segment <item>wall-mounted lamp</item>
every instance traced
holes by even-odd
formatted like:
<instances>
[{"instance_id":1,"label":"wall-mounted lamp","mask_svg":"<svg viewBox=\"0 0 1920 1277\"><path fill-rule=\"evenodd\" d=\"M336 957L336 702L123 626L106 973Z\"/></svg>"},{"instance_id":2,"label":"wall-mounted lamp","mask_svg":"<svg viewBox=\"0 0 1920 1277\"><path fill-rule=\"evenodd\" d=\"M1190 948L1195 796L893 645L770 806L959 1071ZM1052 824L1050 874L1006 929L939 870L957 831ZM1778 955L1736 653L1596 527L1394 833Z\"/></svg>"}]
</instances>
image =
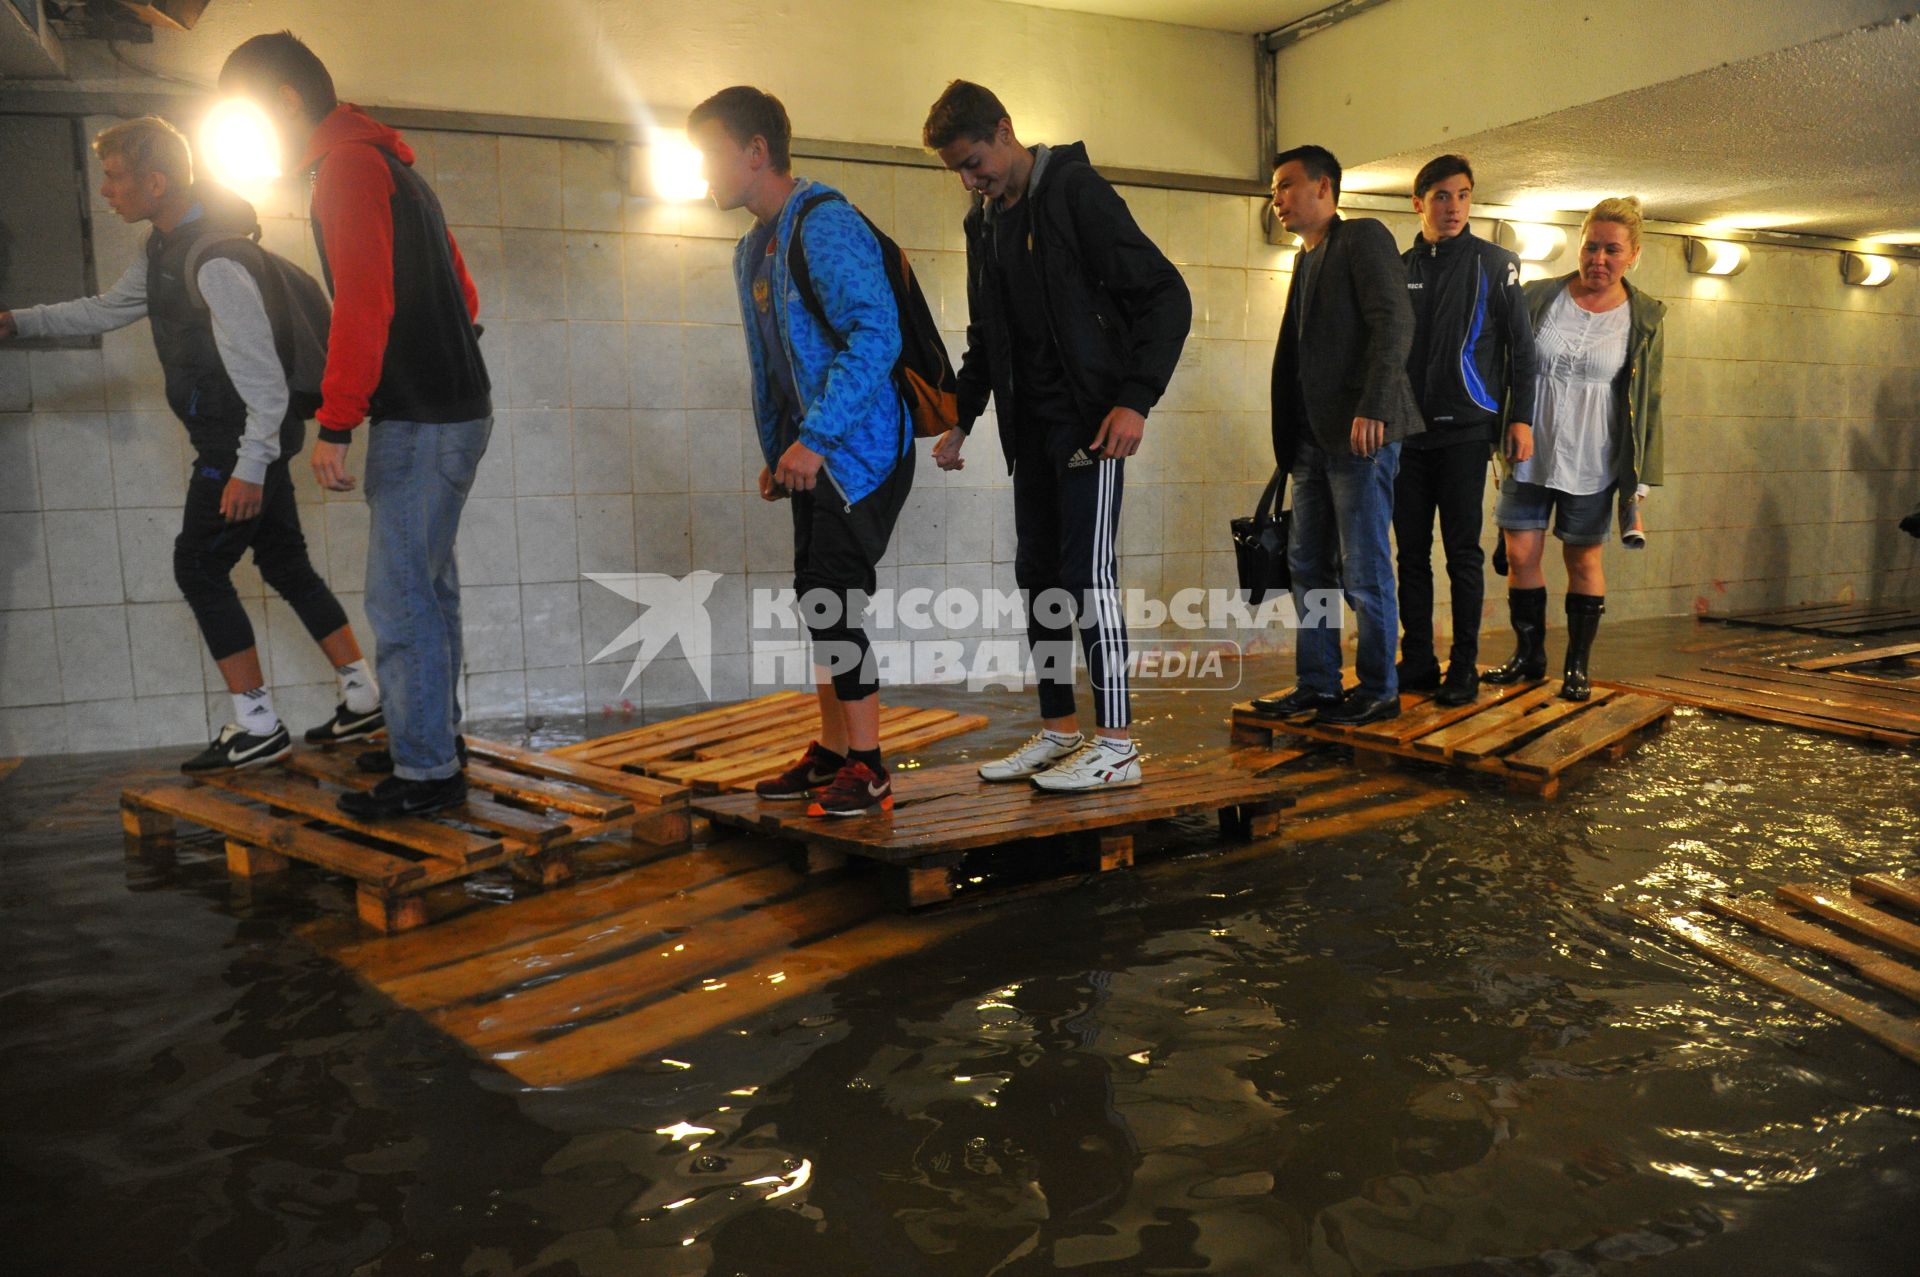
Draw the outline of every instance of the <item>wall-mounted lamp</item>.
<instances>
[{"instance_id":1,"label":"wall-mounted lamp","mask_svg":"<svg viewBox=\"0 0 1920 1277\"><path fill-rule=\"evenodd\" d=\"M1897 265L1893 258L1848 252L1841 255L1841 271L1844 282L1849 285L1864 287L1880 287L1891 281L1897 273Z\"/></svg>"},{"instance_id":2,"label":"wall-mounted lamp","mask_svg":"<svg viewBox=\"0 0 1920 1277\"><path fill-rule=\"evenodd\" d=\"M221 185L245 191L255 191L282 175L280 139L263 109L248 99L235 97L222 100L209 111L201 127L198 150L210 172Z\"/></svg>"},{"instance_id":3,"label":"wall-mounted lamp","mask_svg":"<svg viewBox=\"0 0 1920 1277\"><path fill-rule=\"evenodd\" d=\"M632 169L635 193L644 197L673 202L691 202L704 199L709 193L701 154L692 144L683 130L648 128Z\"/></svg>"},{"instance_id":4,"label":"wall-mounted lamp","mask_svg":"<svg viewBox=\"0 0 1920 1277\"><path fill-rule=\"evenodd\" d=\"M1750 253L1746 246L1737 242L1690 238L1685 242L1685 256L1687 267L1690 273L1725 277L1739 274L1750 262Z\"/></svg>"},{"instance_id":5,"label":"wall-mounted lamp","mask_svg":"<svg viewBox=\"0 0 1920 1277\"><path fill-rule=\"evenodd\" d=\"M1550 224L1502 221L1496 225L1495 239L1497 244L1512 251L1522 262L1546 262L1559 257L1565 250L1568 235L1563 227Z\"/></svg>"}]
</instances>

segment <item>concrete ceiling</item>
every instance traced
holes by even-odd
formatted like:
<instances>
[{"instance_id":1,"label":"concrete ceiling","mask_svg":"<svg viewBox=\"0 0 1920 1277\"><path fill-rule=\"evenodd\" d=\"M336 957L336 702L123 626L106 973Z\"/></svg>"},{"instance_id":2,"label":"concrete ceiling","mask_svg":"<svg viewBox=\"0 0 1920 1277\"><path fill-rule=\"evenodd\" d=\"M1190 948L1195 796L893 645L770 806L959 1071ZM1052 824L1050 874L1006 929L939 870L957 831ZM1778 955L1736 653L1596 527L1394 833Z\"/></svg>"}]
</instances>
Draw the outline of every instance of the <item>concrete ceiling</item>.
<instances>
[{"instance_id":1,"label":"concrete ceiling","mask_svg":"<svg viewBox=\"0 0 1920 1277\"><path fill-rule=\"evenodd\" d=\"M1604 194L1640 194L1651 218L1757 229L1777 228L1856 238L1920 232L1920 20L1910 19L1871 27L1730 64L1551 114L1353 167L1350 190L1408 192L1420 164L1446 148L1466 154L1475 164L1479 202L1565 210L1584 210Z\"/></svg>"},{"instance_id":2,"label":"concrete ceiling","mask_svg":"<svg viewBox=\"0 0 1920 1277\"><path fill-rule=\"evenodd\" d=\"M1248 34L1270 31L1329 7L1335 0L1012 0L1032 6Z\"/></svg>"}]
</instances>

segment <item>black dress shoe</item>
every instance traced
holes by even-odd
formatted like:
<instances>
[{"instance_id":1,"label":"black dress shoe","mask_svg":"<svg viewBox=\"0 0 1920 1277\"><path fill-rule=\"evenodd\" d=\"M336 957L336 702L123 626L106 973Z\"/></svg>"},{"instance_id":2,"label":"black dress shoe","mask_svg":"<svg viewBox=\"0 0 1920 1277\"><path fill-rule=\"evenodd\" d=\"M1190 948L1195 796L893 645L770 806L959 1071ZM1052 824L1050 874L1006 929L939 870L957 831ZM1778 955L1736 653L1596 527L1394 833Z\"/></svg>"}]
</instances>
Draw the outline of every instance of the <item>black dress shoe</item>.
<instances>
[{"instance_id":1,"label":"black dress shoe","mask_svg":"<svg viewBox=\"0 0 1920 1277\"><path fill-rule=\"evenodd\" d=\"M1416 662L1411 664L1403 661L1396 664L1396 679L1401 691L1433 691L1442 685L1442 674L1437 661L1424 663Z\"/></svg>"},{"instance_id":2,"label":"black dress shoe","mask_svg":"<svg viewBox=\"0 0 1920 1277\"><path fill-rule=\"evenodd\" d=\"M1399 695L1376 697L1356 690L1336 705L1321 709L1315 716L1315 723L1330 726L1355 727L1398 717L1401 711Z\"/></svg>"},{"instance_id":3,"label":"black dress shoe","mask_svg":"<svg viewBox=\"0 0 1920 1277\"><path fill-rule=\"evenodd\" d=\"M1453 662L1449 666L1446 676L1434 697L1435 702L1443 706L1456 707L1467 705L1477 697L1480 681L1478 668L1470 662Z\"/></svg>"},{"instance_id":4,"label":"black dress shoe","mask_svg":"<svg viewBox=\"0 0 1920 1277\"><path fill-rule=\"evenodd\" d=\"M365 774L386 775L393 773L394 766L390 749L378 749L359 754L355 760L355 768ZM456 756L460 768L464 771L468 764L468 749L463 735L456 735L455 742Z\"/></svg>"},{"instance_id":5,"label":"black dress shoe","mask_svg":"<svg viewBox=\"0 0 1920 1277\"><path fill-rule=\"evenodd\" d=\"M1298 687L1284 696L1253 699L1252 708L1259 714L1272 717L1292 717L1339 704L1342 698L1337 694L1319 693L1306 688Z\"/></svg>"},{"instance_id":6,"label":"black dress shoe","mask_svg":"<svg viewBox=\"0 0 1920 1277\"><path fill-rule=\"evenodd\" d=\"M461 805L467 800L468 790L465 774L457 771L444 779L418 781L391 776L383 780L371 791L346 793L340 796L336 804L343 813L363 821L375 821L404 816L419 816Z\"/></svg>"}]
</instances>

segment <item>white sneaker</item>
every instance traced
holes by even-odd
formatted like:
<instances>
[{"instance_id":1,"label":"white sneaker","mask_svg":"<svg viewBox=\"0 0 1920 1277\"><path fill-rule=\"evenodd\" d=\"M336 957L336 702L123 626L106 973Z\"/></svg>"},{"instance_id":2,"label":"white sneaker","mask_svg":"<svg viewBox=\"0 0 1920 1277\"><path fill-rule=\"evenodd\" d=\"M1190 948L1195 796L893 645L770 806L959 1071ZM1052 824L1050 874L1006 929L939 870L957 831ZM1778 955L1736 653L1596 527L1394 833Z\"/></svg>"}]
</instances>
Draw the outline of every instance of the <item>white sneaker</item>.
<instances>
[{"instance_id":1,"label":"white sneaker","mask_svg":"<svg viewBox=\"0 0 1920 1277\"><path fill-rule=\"evenodd\" d=\"M1052 792L1080 792L1100 789L1133 787L1143 783L1138 751L1131 744L1123 756L1096 742L1088 742L1068 757L1049 769L1033 776L1032 782L1036 787Z\"/></svg>"},{"instance_id":2,"label":"white sneaker","mask_svg":"<svg viewBox=\"0 0 1920 1277\"><path fill-rule=\"evenodd\" d=\"M990 782L1000 782L1028 779L1068 758L1085 745L1085 738L1077 734L1071 742L1062 743L1051 739L1044 731L1036 734L1015 751L1002 759L982 765L977 771L981 778Z\"/></svg>"}]
</instances>

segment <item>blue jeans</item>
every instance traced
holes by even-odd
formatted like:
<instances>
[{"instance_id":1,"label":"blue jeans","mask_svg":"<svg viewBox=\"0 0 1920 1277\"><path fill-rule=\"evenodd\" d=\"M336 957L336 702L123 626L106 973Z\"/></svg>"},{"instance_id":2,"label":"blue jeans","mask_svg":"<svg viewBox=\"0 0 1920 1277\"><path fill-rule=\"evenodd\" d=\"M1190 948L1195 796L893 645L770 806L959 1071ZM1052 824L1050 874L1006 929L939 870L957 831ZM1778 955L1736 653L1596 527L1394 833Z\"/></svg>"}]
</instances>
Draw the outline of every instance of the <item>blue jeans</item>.
<instances>
[{"instance_id":1,"label":"blue jeans","mask_svg":"<svg viewBox=\"0 0 1920 1277\"><path fill-rule=\"evenodd\" d=\"M1398 694L1394 655L1399 623L1390 533L1401 443L1387 443L1370 459L1344 451L1333 456L1309 439L1300 441L1290 475L1292 515L1288 552L1294 602L1299 616L1308 615L1306 592L1342 588L1359 621L1357 663L1360 691L1373 698ZM1296 631L1296 675L1298 686L1324 694L1340 694L1342 657L1339 630L1333 626L1303 626Z\"/></svg>"},{"instance_id":2,"label":"blue jeans","mask_svg":"<svg viewBox=\"0 0 1920 1277\"><path fill-rule=\"evenodd\" d=\"M459 770L454 739L461 716L458 694L463 655L458 576L454 551L460 517L493 426L490 418L458 423L421 423L387 420L370 424L364 491L371 515L364 604L376 638L376 661L395 775L408 780L443 779Z\"/></svg>"}]
</instances>

